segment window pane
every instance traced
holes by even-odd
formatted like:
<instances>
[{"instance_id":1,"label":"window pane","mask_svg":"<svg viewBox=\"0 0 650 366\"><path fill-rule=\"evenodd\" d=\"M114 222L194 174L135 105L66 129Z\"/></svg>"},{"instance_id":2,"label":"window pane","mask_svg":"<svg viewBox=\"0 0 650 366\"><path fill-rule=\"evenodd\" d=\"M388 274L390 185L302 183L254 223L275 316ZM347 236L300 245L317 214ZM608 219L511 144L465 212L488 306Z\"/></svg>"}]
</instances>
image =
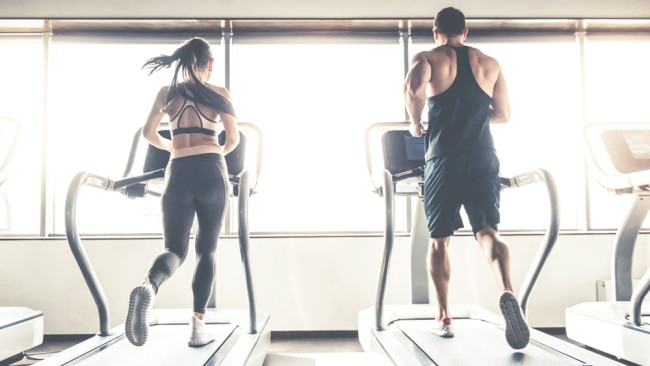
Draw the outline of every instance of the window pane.
<instances>
[{"instance_id":1,"label":"window pane","mask_svg":"<svg viewBox=\"0 0 650 366\"><path fill-rule=\"evenodd\" d=\"M2 83L0 90L0 160L0 166L4 165L12 149L11 160L0 174L0 235L38 235L40 227L42 131L43 115L43 45L39 39L24 40L20 38L0 37L0 79ZM10 148L16 140L15 149ZM20 126L17 131L14 121Z\"/></svg>"},{"instance_id":2,"label":"window pane","mask_svg":"<svg viewBox=\"0 0 650 366\"><path fill-rule=\"evenodd\" d=\"M647 87L650 83L650 39L619 39L614 40L600 39L588 39L585 49L586 61L586 87L587 119L588 123L625 123L650 122L650 114L647 107L648 103ZM601 187L590 173L589 186L591 229L613 229L618 227L630 208L632 197L614 195ZM646 219L643 226L646 228L650 227L650 219Z\"/></svg>"},{"instance_id":3,"label":"window pane","mask_svg":"<svg viewBox=\"0 0 650 366\"><path fill-rule=\"evenodd\" d=\"M237 44L233 46L231 90L240 121L256 123L265 133L264 166L258 188L259 193L251 199L250 220L251 230L257 232L320 232L379 231L383 229L383 201L371 192L372 187L365 163L364 132L371 124L384 121L402 121L404 117L401 89L403 64L399 45L396 38L394 44Z\"/></svg>"},{"instance_id":4,"label":"window pane","mask_svg":"<svg viewBox=\"0 0 650 366\"><path fill-rule=\"evenodd\" d=\"M64 207L67 190L71 180L79 171L88 171L114 179L122 178L135 134L144 123L158 90L171 81L173 69L162 70L150 76L141 67L148 58L162 54L170 54L178 47L179 43L161 44L116 44L60 43L54 45L52 55L53 63L51 97L49 148L49 161L55 184L54 208L55 233L64 233ZM84 233L160 233L161 227L159 198L153 196L142 199L127 199L119 193L107 192L87 186L82 191L78 203L79 232ZM141 173L144 155L140 154L141 161L135 163L135 174ZM221 61L220 48L213 46L214 58ZM219 69L221 65L215 64L214 75L223 74Z\"/></svg>"},{"instance_id":5,"label":"window pane","mask_svg":"<svg viewBox=\"0 0 650 366\"><path fill-rule=\"evenodd\" d=\"M501 175L510 177L540 168L548 170L556 181L561 199L561 229L573 229L578 226L579 204L583 190L582 169L582 153L580 141L581 111L579 59L579 51L574 41L566 37L552 41L527 42L508 40L490 43L469 38L467 44L478 48L498 60L505 76L511 105L511 118L509 123L491 126L501 166ZM510 230L525 229L545 229L549 222L548 197L542 184L503 191L501 208L502 222L500 229ZM414 44L411 48L413 53L430 49L433 45Z\"/></svg>"}]
</instances>

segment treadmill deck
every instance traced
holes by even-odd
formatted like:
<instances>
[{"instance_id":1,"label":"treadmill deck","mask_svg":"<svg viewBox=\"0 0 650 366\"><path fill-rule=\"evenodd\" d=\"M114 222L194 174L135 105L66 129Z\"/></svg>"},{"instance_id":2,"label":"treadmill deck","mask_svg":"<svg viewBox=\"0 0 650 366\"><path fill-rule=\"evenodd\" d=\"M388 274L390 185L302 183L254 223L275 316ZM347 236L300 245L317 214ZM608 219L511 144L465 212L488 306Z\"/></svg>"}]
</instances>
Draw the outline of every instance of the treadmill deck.
<instances>
[{"instance_id":1,"label":"treadmill deck","mask_svg":"<svg viewBox=\"0 0 650 366\"><path fill-rule=\"evenodd\" d=\"M429 330L434 324L433 318L426 320L401 320L394 323L418 348L437 364L458 366L463 365L501 366L514 365L536 366L549 365L557 366L572 365L585 365L584 363L554 350L532 340L526 348L519 350L514 350L507 343L503 328L487 322L473 319L453 319L454 338L442 338L436 335Z\"/></svg>"}]
</instances>

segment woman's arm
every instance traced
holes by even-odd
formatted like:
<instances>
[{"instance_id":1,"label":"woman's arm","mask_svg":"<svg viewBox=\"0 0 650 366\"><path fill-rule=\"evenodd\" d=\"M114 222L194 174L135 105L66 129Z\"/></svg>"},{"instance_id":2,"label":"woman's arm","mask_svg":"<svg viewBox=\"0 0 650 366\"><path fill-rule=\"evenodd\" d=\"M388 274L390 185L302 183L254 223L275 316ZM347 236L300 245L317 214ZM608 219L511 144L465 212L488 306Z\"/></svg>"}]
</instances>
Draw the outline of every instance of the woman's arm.
<instances>
[{"instance_id":1,"label":"woman's arm","mask_svg":"<svg viewBox=\"0 0 650 366\"><path fill-rule=\"evenodd\" d=\"M142 131L142 133L146 140L150 142L154 146L162 150L171 151L172 147L171 141L160 136L157 131L160 124L165 113L163 110L168 92L169 88L170 87L166 86L161 88L156 97Z\"/></svg>"},{"instance_id":2,"label":"woman's arm","mask_svg":"<svg viewBox=\"0 0 650 366\"><path fill-rule=\"evenodd\" d=\"M240 141L236 118L232 115L224 113L221 113L220 115L222 123L223 123L226 135L226 139L225 143L223 147L223 154L226 155L231 152L236 148Z\"/></svg>"}]
</instances>

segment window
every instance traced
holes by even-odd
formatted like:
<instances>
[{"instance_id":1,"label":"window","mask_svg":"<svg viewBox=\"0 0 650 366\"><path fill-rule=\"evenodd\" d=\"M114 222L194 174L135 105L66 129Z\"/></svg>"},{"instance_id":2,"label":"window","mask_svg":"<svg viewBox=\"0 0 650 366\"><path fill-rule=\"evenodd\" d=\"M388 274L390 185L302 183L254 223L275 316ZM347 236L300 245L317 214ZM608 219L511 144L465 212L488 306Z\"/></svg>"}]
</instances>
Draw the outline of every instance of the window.
<instances>
[{"instance_id":1,"label":"window","mask_svg":"<svg viewBox=\"0 0 650 366\"><path fill-rule=\"evenodd\" d=\"M40 37L14 37L0 37L0 52L3 56L0 60L0 79L2 83L0 90L0 160L0 166L6 166L0 174L0 235L38 235L40 230L41 204L41 190L43 111L43 44ZM4 165L12 149L11 160ZM15 142L15 148L10 148Z\"/></svg>"},{"instance_id":2,"label":"window","mask_svg":"<svg viewBox=\"0 0 650 366\"><path fill-rule=\"evenodd\" d=\"M647 107L648 103L647 85L650 85L650 71L647 66L650 62L650 38L609 38L593 36L588 38L585 47L586 101L587 123L627 123L650 122L650 114ZM599 185L591 173L589 182L590 204L590 217L591 229L611 229L618 228L630 207L633 197L615 195L608 192ZM643 227L650 228L650 219L646 219Z\"/></svg>"},{"instance_id":3,"label":"window","mask_svg":"<svg viewBox=\"0 0 650 366\"><path fill-rule=\"evenodd\" d=\"M371 192L373 187L365 163L364 130L373 123L404 120L401 86L403 78L403 64L397 36L392 43L354 43L350 44L301 42L294 39L285 42L258 42L237 43L237 37L233 46L231 90L240 121L255 123L263 130L265 138L264 151L264 167L259 182L259 193L250 200L250 227L253 232L320 232L383 231L383 201Z\"/></svg>"},{"instance_id":4,"label":"window","mask_svg":"<svg viewBox=\"0 0 650 366\"><path fill-rule=\"evenodd\" d=\"M52 48L52 80L50 92L49 166L54 184L54 229L56 233L64 233L64 207L68 187L73 177L80 171L87 171L114 179L122 178L135 134L144 123L159 88L169 83L173 75L173 69L162 70L150 76L141 67L148 58L162 54L171 54L182 42L170 41L166 43L92 43L86 42L56 42ZM80 234L121 233L161 233L161 214L159 198L153 196L131 200L115 192L105 192L100 189L84 187L78 201L78 225ZM223 60L220 48L213 46L214 59ZM136 174L142 172L143 160L135 164ZM214 76L223 75L219 70L219 65L215 64Z\"/></svg>"},{"instance_id":5,"label":"window","mask_svg":"<svg viewBox=\"0 0 650 366\"><path fill-rule=\"evenodd\" d=\"M405 121L402 88L404 73L403 49L397 34L311 37L307 35L234 34L228 61L219 39L211 41L216 61L212 82L222 86L227 79L240 122L255 123L264 133L263 167L256 194L250 201L250 225L252 233L358 233L383 231L384 201L376 195L366 168L364 133L373 123ZM18 121L21 127L11 163L0 178L0 235L64 235L64 207L69 183L78 172L87 171L114 179L122 179L134 136L146 118L158 88L170 82L173 70L164 70L150 76L140 67L148 58L163 53L171 53L185 38L181 36L71 36L54 34L51 43L38 36L0 36L0 53L19 57L4 57L0 62L0 76L5 87L0 90L0 158L7 156L14 128L11 121ZM508 84L512 113L509 124L492 126L503 175L510 177L540 168L548 170L555 179L561 199L561 229L616 229L627 211L632 197L614 195L603 190L591 175L585 176L582 143L582 124L601 122L647 122L645 85L649 84L650 38L624 35L587 35L581 68L581 46L572 35L492 37L470 36L467 42L499 60ZM130 200L119 194L85 186L78 202L79 231L83 234L140 234L161 232L159 197ZM543 185L537 184L502 192L502 230L544 230L548 224L548 199ZM408 231L409 198L396 197L396 231ZM414 37L408 49L411 54L434 47L431 35L424 40ZM146 145L143 140L134 173L139 173ZM625 63L612 73L614 61Z\"/></svg>"}]
</instances>

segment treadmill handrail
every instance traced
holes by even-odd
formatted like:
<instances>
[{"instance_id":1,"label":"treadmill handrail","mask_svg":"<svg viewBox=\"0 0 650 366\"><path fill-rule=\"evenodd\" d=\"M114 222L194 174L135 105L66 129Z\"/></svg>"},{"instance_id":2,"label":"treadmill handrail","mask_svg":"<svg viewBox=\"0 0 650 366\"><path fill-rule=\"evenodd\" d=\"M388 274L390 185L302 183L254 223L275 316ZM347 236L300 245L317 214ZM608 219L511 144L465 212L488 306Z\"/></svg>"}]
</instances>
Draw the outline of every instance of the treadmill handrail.
<instances>
[{"instance_id":1,"label":"treadmill handrail","mask_svg":"<svg viewBox=\"0 0 650 366\"><path fill-rule=\"evenodd\" d=\"M239 219L238 224L238 234L240 245L240 249L245 275L245 279L247 290L247 294L249 302L249 317L250 321L249 330L251 334L257 333L257 317L256 304L254 294L252 278L252 273L250 261L250 253L248 219L248 204L249 194L241 194L241 192L250 192L249 183L249 172L244 170L240 176L239 181L238 210Z\"/></svg>"},{"instance_id":2,"label":"treadmill handrail","mask_svg":"<svg viewBox=\"0 0 650 366\"><path fill-rule=\"evenodd\" d=\"M514 177L509 180L512 185L505 188L517 187L536 182L541 182L545 184L549 197L550 213L549 224L536 255L532 263L520 288L519 300L521 308L525 314L527 310L528 300L531 293L545 263L558 238L560 223L560 202L556 184L551 174L544 169L538 169Z\"/></svg>"},{"instance_id":3,"label":"treadmill handrail","mask_svg":"<svg viewBox=\"0 0 650 366\"><path fill-rule=\"evenodd\" d=\"M109 315L107 300L100 282L96 275L93 267L85 251L84 247L77 229L76 219L77 215L76 210L78 197L82 187L85 185L106 190L110 190L119 191L129 185L144 182L164 176L164 169L144 174L140 176L114 181L106 177L85 171L79 172L72 180L69 186L66 198L65 207L65 219L66 235L70 248L81 271L85 281L93 297L99 313L100 329L99 335L104 336L110 336Z\"/></svg>"},{"instance_id":4,"label":"treadmill handrail","mask_svg":"<svg viewBox=\"0 0 650 366\"><path fill-rule=\"evenodd\" d=\"M392 176L388 170L384 170L383 179L383 192L385 211L384 252L380 273L380 280L378 284L375 307L376 325L377 330L383 330L383 319L385 291L392 252L394 239L394 188Z\"/></svg>"},{"instance_id":5,"label":"treadmill handrail","mask_svg":"<svg viewBox=\"0 0 650 366\"><path fill-rule=\"evenodd\" d=\"M134 167L135 159L137 155L138 148L140 145L140 140L143 138L142 133L142 126L136 130L132 140L131 147L124 172L123 171L122 177L125 178L130 177L134 175Z\"/></svg>"},{"instance_id":6,"label":"treadmill handrail","mask_svg":"<svg viewBox=\"0 0 650 366\"><path fill-rule=\"evenodd\" d=\"M635 326L640 327L642 324L642 305L647 294L650 293L650 267L641 279L637 286L635 286L631 299L630 318L631 321Z\"/></svg>"},{"instance_id":7,"label":"treadmill handrail","mask_svg":"<svg viewBox=\"0 0 650 366\"><path fill-rule=\"evenodd\" d=\"M71 182L67 193L65 207L65 218L66 234L70 248L80 269L97 307L99 315L100 327L99 336L110 336L109 317L109 312L108 305L104 291L96 275L92 265L86 253L77 229L76 220L76 214L77 200L81 189L85 184L99 188L108 189L111 184L111 180L105 177L99 176L89 172L83 171L75 176Z\"/></svg>"}]
</instances>

